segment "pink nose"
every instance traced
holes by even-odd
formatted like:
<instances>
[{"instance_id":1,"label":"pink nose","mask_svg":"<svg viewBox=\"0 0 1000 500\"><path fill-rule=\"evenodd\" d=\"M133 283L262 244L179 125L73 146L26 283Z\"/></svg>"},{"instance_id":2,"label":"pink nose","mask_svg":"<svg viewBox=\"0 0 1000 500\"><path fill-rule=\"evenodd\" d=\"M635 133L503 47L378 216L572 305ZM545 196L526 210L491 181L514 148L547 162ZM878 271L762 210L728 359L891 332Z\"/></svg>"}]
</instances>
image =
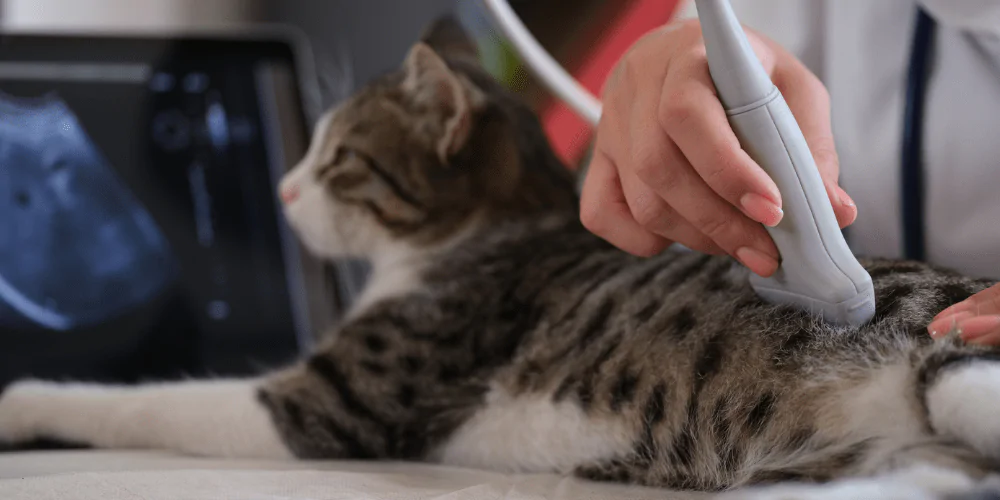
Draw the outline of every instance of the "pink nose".
<instances>
[{"instance_id":1,"label":"pink nose","mask_svg":"<svg viewBox=\"0 0 1000 500\"><path fill-rule=\"evenodd\" d=\"M283 202L287 204L294 202L299 197L300 193L298 187L293 185L285 188L281 190L280 196Z\"/></svg>"}]
</instances>

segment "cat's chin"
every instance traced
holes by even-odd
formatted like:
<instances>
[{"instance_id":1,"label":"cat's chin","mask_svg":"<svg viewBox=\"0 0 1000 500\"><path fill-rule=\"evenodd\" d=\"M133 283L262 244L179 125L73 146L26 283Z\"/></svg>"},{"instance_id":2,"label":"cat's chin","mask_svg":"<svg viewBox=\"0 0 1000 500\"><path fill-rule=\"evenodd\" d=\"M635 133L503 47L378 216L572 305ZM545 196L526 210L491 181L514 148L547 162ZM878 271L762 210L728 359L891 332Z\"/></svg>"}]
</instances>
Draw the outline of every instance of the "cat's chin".
<instances>
[{"instance_id":1,"label":"cat's chin","mask_svg":"<svg viewBox=\"0 0 1000 500\"><path fill-rule=\"evenodd\" d=\"M302 233L296 232L296 236L308 253L313 257L317 259L329 261L343 259L352 259L357 257L351 252L346 251L339 245L336 242L326 238L310 238L307 233Z\"/></svg>"},{"instance_id":2,"label":"cat's chin","mask_svg":"<svg viewBox=\"0 0 1000 500\"><path fill-rule=\"evenodd\" d=\"M367 258L373 250L380 247L385 237L379 232L377 227L350 207L345 207L322 200L310 199L304 195L304 199L285 207L284 216L295 237L313 257L326 260Z\"/></svg>"},{"instance_id":3,"label":"cat's chin","mask_svg":"<svg viewBox=\"0 0 1000 500\"><path fill-rule=\"evenodd\" d=\"M346 258L350 252L346 252L340 236L334 224L327 224L317 219L310 219L286 209L285 218L294 236L311 256L320 259L333 259Z\"/></svg>"},{"instance_id":4,"label":"cat's chin","mask_svg":"<svg viewBox=\"0 0 1000 500\"><path fill-rule=\"evenodd\" d=\"M292 227L295 236L309 254L314 258L328 261L348 259L368 259L368 252L353 249L348 243L349 239L361 240L360 235L354 235L359 237L351 238L331 228L311 230L307 227L298 228L293 223Z\"/></svg>"}]
</instances>

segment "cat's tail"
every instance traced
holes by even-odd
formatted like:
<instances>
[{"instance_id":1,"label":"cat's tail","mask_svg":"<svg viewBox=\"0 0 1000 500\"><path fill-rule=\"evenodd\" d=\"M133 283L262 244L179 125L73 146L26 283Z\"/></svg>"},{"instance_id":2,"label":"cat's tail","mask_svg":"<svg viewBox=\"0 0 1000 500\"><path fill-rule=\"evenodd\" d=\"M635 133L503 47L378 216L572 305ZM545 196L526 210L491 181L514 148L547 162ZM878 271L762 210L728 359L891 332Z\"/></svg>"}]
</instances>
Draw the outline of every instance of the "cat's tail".
<instances>
[{"instance_id":1,"label":"cat's tail","mask_svg":"<svg viewBox=\"0 0 1000 500\"><path fill-rule=\"evenodd\" d=\"M283 442L273 423L269 412L257 398L259 379L221 380L121 386L82 384L60 384L33 381L17 382L0 394L0 442L15 444L43 439L103 448L168 450L203 456L272 459L289 459L294 456Z\"/></svg>"}]
</instances>

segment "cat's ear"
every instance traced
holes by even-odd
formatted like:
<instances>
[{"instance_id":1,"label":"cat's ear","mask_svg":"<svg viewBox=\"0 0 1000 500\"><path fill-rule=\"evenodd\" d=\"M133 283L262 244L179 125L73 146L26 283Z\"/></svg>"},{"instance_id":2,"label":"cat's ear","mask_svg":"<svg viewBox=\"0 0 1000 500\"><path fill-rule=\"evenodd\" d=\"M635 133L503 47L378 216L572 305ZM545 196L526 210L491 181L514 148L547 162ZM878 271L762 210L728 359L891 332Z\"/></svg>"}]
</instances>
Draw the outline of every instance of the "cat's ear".
<instances>
[{"instance_id":1,"label":"cat's ear","mask_svg":"<svg viewBox=\"0 0 1000 500\"><path fill-rule=\"evenodd\" d=\"M405 62L405 76L403 87L412 100L425 109L432 110L429 114L439 116L442 121L440 128L442 131L437 143L437 152L442 162L446 164L466 144L473 126L473 114L483 101L482 93L465 79L451 70L443 59L425 43L418 43L410 51Z\"/></svg>"},{"instance_id":2,"label":"cat's ear","mask_svg":"<svg viewBox=\"0 0 1000 500\"><path fill-rule=\"evenodd\" d=\"M478 65L480 64L478 48L476 44L459 22L453 16L447 15L439 18L427 26L421 35L420 41L432 48L436 53L451 59L460 59L466 62Z\"/></svg>"}]
</instances>

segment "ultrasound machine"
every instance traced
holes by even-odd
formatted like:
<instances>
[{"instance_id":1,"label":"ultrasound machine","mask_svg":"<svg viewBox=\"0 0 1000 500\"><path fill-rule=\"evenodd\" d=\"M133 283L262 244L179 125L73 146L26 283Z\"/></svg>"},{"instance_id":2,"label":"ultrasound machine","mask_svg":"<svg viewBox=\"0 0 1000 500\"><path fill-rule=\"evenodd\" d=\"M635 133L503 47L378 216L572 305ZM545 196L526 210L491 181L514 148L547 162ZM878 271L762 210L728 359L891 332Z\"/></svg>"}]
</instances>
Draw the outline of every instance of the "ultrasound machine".
<instances>
[{"instance_id":1,"label":"ultrasound machine","mask_svg":"<svg viewBox=\"0 0 1000 500\"><path fill-rule=\"evenodd\" d=\"M331 270L304 251L283 219L275 190L279 177L302 157L309 141L303 98L312 79L306 44L293 35L273 32L253 34L124 35L0 34L0 386L21 376L127 382L184 376L248 374L284 363L310 348L319 332L341 314Z\"/></svg>"}]
</instances>

